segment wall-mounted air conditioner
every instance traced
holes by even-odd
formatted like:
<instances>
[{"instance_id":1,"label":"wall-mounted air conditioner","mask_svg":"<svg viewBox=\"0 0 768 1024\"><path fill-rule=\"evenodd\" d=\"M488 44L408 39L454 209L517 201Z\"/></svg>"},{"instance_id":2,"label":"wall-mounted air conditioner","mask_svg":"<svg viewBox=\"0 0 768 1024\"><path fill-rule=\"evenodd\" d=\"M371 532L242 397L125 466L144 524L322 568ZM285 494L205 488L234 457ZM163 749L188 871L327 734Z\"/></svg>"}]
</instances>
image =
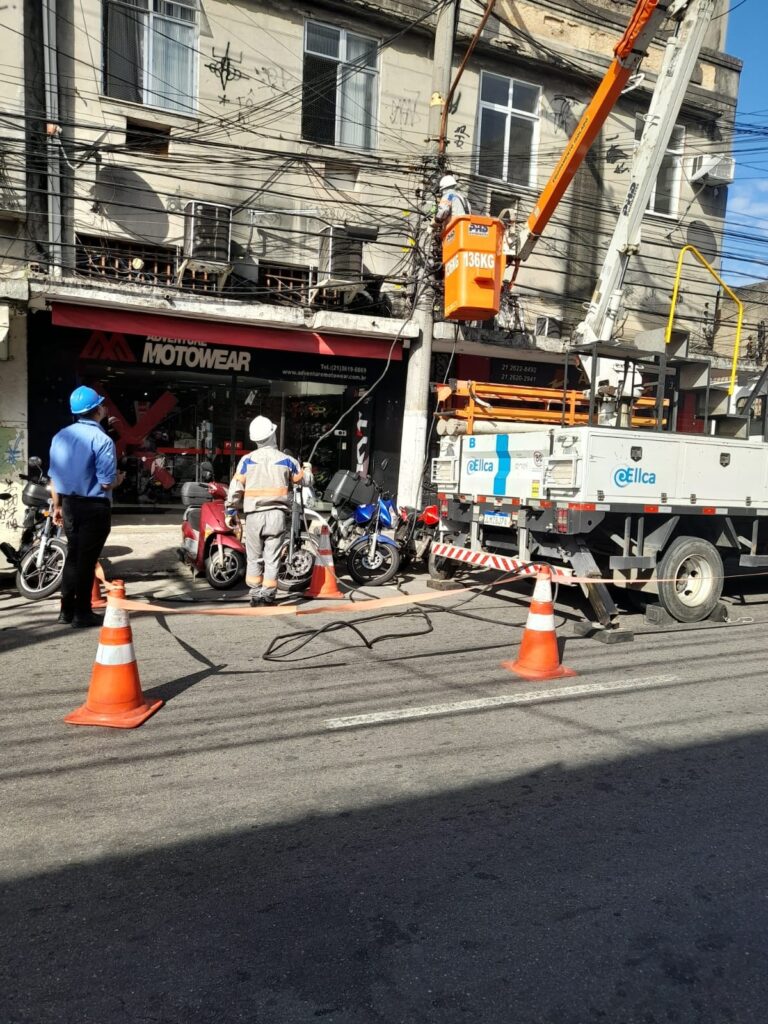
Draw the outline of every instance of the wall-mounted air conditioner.
<instances>
[{"instance_id":1,"label":"wall-mounted air conditioner","mask_svg":"<svg viewBox=\"0 0 768 1024\"><path fill-rule=\"evenodd\" d=\"M318 262L318 288L331 287L343 287L361 284L363 267L363 238L361 229L334 225L326 227L320 232Z\"/></svg>"},{"instance_id":2,"label":"wall-mounted air conditioner","mask_svg":"<svg viewBox=\"0 0 768 1024\"><path fill-rule=\"evenodd\" d=\"M188 202L185 206L184 258L199 264L230 264L230 247L232 212L231 207L200 202Z\"/></svg>"},{"instance_id":3,"label":"wall-mounted air conditioner","mask_svg":"<svg viewBox=\"0 0 768 1024\"><path fill-rule=\"evenodd\" d=\"M723 154L714 154L712 155L698 155L693 158L690 177L691 182L700 181L709 186L725 186L733 183L735 175L735 162L733 158Z\"/></svg>"}]
</instances>

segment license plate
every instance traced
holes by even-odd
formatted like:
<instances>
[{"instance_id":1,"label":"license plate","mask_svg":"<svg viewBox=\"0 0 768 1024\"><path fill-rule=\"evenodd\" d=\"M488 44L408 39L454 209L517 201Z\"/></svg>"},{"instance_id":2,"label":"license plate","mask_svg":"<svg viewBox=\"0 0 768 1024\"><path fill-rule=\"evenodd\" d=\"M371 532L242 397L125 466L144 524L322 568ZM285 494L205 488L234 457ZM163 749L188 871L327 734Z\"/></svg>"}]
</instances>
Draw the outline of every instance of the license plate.
<instances>
[{"instance_id":1,"label":"license plate","mask_svg":"<svg viewBox=\"0 0 768 1024\"><path fill-rule=\"evenodd\" d=\"M485 525L489 525L501 527L511 527L511 515L507 513L495 512L487 512L483 515L482 520Z\"/></svg>"}]
</instances>

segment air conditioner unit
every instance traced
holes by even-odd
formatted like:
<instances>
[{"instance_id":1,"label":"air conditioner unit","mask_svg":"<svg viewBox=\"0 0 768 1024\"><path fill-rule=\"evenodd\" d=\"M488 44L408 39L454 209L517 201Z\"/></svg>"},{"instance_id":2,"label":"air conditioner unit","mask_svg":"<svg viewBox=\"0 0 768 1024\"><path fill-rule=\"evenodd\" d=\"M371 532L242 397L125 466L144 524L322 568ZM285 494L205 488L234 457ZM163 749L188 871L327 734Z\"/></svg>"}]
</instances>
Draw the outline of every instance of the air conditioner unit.
<instances>
[{"instance_id":1,"label":"air conditioner unit","mask_svg":"<svg viewBox=\"0 0 768 1024\"><path fill-rule=\"evenodd\" d=\"M735 162L733 158L722 154L714 154L712 155L698 155L693 159L690 177L691 182L701 181L709 186L723 186L732 184L735 176Z\"/></svg>"},{"instance_id":2,"label":"air conditioner unit","mask_svg":"<svg viewBox=\"0 0 768 1024\"><path fill-rule=\"evenodd\" d=\"M230 207L199 202L188 202L185 206L184 258L199 264L221 265L230 263L230 246L232 211Z\"/></svg>"},{"instance_id":3,"label":"air conditioner unit","mask_svg":"<svg viewBox=\"0 0 768 1024\"><path fill-rule=\"evenodd\" d=\"M363 265L363 237L353 237L346 227L334 225L326 227L321 231L319 242L318 273L317 287L347 287L361 284Z\"/></svg>"}]
</instances>

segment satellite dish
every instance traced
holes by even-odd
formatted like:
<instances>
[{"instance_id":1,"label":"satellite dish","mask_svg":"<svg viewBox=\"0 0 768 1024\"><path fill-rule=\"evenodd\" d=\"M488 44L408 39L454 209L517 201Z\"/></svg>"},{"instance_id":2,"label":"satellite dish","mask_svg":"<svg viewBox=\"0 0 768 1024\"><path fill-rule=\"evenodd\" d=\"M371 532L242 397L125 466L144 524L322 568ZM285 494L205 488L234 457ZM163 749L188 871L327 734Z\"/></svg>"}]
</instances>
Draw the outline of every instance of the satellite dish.
<instances>
[{"instance_id":1,"label":"satellite dish","mask_svg":"<svg viewBox=\"0 0 768 1024\"><path fill-rule=\"evenodd\" d=\"M141 175L127 168L115 164L98 167L95 184L94 197L98 205L103 208L107 216L125 232L139 240L154 244L163 244L166 240L169 228L168 214L160 198Z\"/></svg>"},{"instance_id":2,"label":"satellite dish","mask_svg":"<svg viewBox=\"0 0 768 1024\"><path fill-rule=\"evenodd\" d=\"M687 244L695 247L702 255L710 263L717 259L719 252L716 236L707 224L699 220L695 220L690 223L687 230L686 237Z\"/></svg>"}]
</instances>

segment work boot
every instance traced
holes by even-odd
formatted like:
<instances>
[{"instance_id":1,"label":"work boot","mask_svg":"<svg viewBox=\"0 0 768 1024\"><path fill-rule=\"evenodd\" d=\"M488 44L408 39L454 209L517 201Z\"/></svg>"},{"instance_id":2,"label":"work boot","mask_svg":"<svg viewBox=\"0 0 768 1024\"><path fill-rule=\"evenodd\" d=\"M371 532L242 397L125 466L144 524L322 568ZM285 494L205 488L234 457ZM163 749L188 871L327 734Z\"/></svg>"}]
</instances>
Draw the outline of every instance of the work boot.
<instances>
[{"instance_id":1,"label":"work boot","mask_svg":"<svg viewBox=\"0 0 768 1024\"><path fill-rule=\"evenodd\" d=\"M274 605L275 601L275 590L263 590L263 589L256 594L251 596L250 601L250 607L260 607Z\"/></svg>"},{"instance_id":2,"label":"work boot","mask_svg":"<svg viewBox=\"0 0 768 1024\"><path fill-rule=\"evenodd\" d=\"M71 621L73 628L90 628L103 625L103 618L92 612L87 612L83 613L75 613Z\"/></svg>"},{"instance_id":3,"label":"work boot","mask_svg":"<svg viewBox=\"0 0 768 1024\"><path fill-rule=\"evenodd\" d=\"M57 621L58 623L65 624L69 624L73 623L74 613L73 608L64 606L66 605L62 601Z\"/></svg>"}]
</instances>

